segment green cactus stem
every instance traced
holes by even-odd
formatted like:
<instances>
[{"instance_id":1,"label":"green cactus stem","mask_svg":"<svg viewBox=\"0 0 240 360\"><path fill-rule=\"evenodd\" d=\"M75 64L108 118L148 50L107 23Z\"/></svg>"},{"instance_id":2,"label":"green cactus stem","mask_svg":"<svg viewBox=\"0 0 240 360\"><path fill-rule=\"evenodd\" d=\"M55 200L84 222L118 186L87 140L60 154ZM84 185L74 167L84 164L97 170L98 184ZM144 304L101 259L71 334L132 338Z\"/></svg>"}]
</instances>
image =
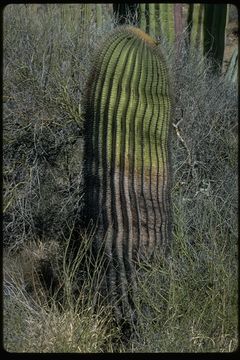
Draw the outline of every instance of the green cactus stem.
<instances>
[{"instance_id":1,"label":"green cactus stem","mask_svg":"<svg viewBox=\"0 0 240 360\"><path fill-rule=\"evenodd\" d=\"M194 47L199 49L202 53L203 51L203 13L204 9L203 4L189 4L188 15L187 21L189 38L189 44Z\"/></svg>"},{"instance_id":2,"label":"green cactus stem","mask_svg":"<svg viewBox=\"0 0 240 360\"><path fill-rule=\"evenodd\" d=\"M96 4L96 24L99 29L102 26L103 22L103 8L102 10L103 5L101 4Z\"/></svg>"},{"instance_id":3,"label":"green cactus stem","mask_svg":"<svg viewBox=\"0 0 240 360\"><path fill-rule=\"evenodd\" d=\"M148 34L149 32L150 36L153 36L154 37L156 33L156 20L155 9L155 5L154 3L152 4L148 4L149 10L149 29Z\"/></svg>"},{"instance_id":4,"label":"green cactus stem","mask_svg":"<svg viewBox=\"0 0 240 360\"><path fill-rule=\"evenodd\" d=\"M160 20L162 32L162 35L166 37L170 43L173 43L175 41L175 37L174 18L174 4L160 4Z\"/></svg>"},{"instance_id":5,"label":"green cactus stem","mask_svg":"<svg viewBox=\"0 0 240 360\"><path fill-rule=\"evenodd\" d=\"M140 3L139 6L139 26L145 33L147 30L146 18L146 14L147 8L146 10L146 5L147 5L149 4Z\"/></svg>"},{"instance_id":6,"label":"green cactus stem","mask_svg":"<svg viewBox=\"0 0 240 360\"><path fill-rule=\"evenodd\" d=\"M233 52L225 75L225 79L230 82L235 83L237 83L238 75L238 47L235 47L234 51Z\"/></svg>"},{"instance_id":7,"label":"green cactus stem","mask_svg":"<svg viewBox=\"0 0 240 360\"><path fill-rule=\"evenodd\" d=\"M81 18L81 23L84 30L87 26L88 26L90 21L92 20L93 14L93 4L81 4L80 8Z\"/></svg>"},{"instance_id":8,"label":"green cactus stem","mask_svg":"<svg viewBox=\"0 0 240 360\"><path fill-rule=\"evenodd\" d=\"M215 71L220 72L222 67L225 45L225 30L227 19L227 4L204 4L204 26L203 30L204 38L204 55L212 58L214 62L214 67Z\"/></svg>"},{"instance_id":9,"label":"green cactus stem","mask_svg":"<svg viewBox=\"0 0 240 360\"><path fill-rule=\"evenodd\" d=\"M85 141L84 160L84 183L85 188L84 213L86 226L90 223L97 224L95 238L99 247L105 241L105 249L109 264L106 275L106 292L111 295L113 303L119 302L119 314L125 314L134 305L128 288L133 284L134 263L142 258L151 258L154 254L156 247L163 250L167 248L170 236L170 212L169 183L170 179L169 160L169 140L171 101L169 81L165 62L157 44L149 35L134 27L122 26L112 32L97 53L90 75L85 96L85 108L86 112L84 130Z\"/></svg>"}]
</instances>

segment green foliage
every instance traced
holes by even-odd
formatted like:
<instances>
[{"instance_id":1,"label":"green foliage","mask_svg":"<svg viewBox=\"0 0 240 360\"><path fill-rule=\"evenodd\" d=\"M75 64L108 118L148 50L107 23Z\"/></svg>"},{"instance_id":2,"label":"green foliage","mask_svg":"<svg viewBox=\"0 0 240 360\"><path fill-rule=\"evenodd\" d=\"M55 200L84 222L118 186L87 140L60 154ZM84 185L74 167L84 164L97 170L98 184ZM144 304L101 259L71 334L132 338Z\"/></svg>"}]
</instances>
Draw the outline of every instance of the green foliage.
<instances>
[{"instance_id":1,"label":"green foliage","mask_svg":"<svg viewBox=\"0 0 240 360\"><path fill-rule=\"evenodd\" d=\"M116 292L118 287L122 287L121 291L127 299L126 287L132 282L132 261L142 257L153 255L156 246L166 249L169 239L170 216L169 211L169 137L171 102L170 88L166 66L162 55L154 40L140 29L132 27L118 27L108 38L99 49L90 74L85 97L85 105L86 111L84 133L85 140L84 161L85 203L84 212L86 227L92 220L94 225L98 222L96 235L97 243L106 242L106 252L111 262L113 262L107 275L107 281L114 285L107 285L110 292ZM115 272L114 267L120 269Z\"/></svg>"}]
</instances>

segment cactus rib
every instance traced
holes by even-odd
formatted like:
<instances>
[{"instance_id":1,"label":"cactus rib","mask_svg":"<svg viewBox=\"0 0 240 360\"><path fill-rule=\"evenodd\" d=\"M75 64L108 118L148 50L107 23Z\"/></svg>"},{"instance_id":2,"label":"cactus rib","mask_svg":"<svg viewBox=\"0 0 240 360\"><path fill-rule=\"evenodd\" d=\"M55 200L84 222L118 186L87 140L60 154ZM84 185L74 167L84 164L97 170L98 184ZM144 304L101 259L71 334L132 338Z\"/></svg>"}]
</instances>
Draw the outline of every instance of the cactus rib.
<instances>
[{"instance_id":1,"label":"cactus rib","mask_svg":"<svg viewBox=\"0 0 240 360\"><path fill-rule=\"evenodd\" d=\"M84 212L86 225L91 221L97 224L96 243L101 244L104 240L106 254L109 261L106 278L106 290L111 296L113 303L117 300L119 305L116 310L117 316L129 313L129 309L133 309L133 301L128 287L134 283L134 262L141 258L151 257L156 247L166 247L169 240L169 156L168 152L171 102L170 89L165 62L155 41L140 29L129 26L123 26L114 30L98 52L88 83L85 102L86 118L84 129L85 136L84 165L85 203Z\"/></svg>"}]
</instances>

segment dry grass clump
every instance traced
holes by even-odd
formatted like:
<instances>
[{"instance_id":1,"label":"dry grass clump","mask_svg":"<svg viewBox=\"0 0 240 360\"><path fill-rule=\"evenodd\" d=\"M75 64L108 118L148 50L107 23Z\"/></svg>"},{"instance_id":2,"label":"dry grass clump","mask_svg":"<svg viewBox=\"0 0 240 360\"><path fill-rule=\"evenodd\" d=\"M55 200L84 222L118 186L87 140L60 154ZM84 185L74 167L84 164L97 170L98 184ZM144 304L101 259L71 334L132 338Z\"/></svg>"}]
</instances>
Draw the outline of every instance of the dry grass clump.
<instances>
[{"instance_id":1,"label":"dry grass clump","mask_svg":"<svg viewBox=\"0 0 240 360\"><path fill-rule=\"evenodd\" d=\"M137 304L139 319L139 337L142 341L136 342L132 345L132 351L137 352L228 352L235 351L238 345L238 306L237 302L238 294L237 241L230 234L213 227L206 233L200 228L194 236L194 243L189 236L183 206L180 201L174 207L175 227L171 252L167 259L160 256L154 264L148 264L147 270L143 271L138 280L138 287ZM214 204L205 202L203 206L213 210ZM204 214L214 220L213 212Z\"/></svg>"},{"instance_id":2,"label":"dry grass clump","mask_svg":"<svg viewBox=\"0 0 240 360\"><path fill-rule=\"evenodd\" d=\"M10 352L113 352L117 340L119 349L121 342L119 329L112 324L111 308L99 303L98 288L101 282L99 278L103 265L100 258L94 271L90 273L91 263L90 251L91 245L90 239L83 239L80 249L72 262L69 261L68 252L70 244L68 240L60 249L59 244L52 243L51 249L47 249L45 244L41 242L34 244L29 248L22 249L17 255L13 251L4 255L4 343L5 349ZM45 260L48 265L47 270L56 272L50 278L42 277ZM86 269L84 277L82 273L83 258L85 258ZM79 287L79 279L82 275L82 280L81 287Z\"/></svg>"}]
</instances>

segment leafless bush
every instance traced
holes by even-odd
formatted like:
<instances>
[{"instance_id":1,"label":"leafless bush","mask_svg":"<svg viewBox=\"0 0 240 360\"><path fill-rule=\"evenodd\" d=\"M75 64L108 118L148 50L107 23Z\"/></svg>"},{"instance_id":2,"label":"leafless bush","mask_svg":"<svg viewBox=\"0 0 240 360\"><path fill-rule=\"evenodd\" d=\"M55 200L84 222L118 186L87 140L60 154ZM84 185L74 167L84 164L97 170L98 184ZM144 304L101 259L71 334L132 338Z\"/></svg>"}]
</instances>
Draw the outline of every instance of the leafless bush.
<instances>
[{"instance_id":1,"label":"leafless bush","mask_svg":"<svg viewBox=\"0 0 240 360\"><path fill-rule=\"evenodd\" d=\"M43 9L33 11L33 5L9 5L4 11L4 122L3 126L4 154L4 243L13 246L35 239L55 239L60 237L70 224L79 219L81 204L82 113L81 100L94 49L99 43L107 32L115 26L114 20L108 19L99 29L91 18L88 24L81 22L81 6L71 7L52 4ZM225 83L224 77L215 77L211 72L211 64L203 59L197 51L192 50L190 55L183 34L179 41L177 49L170 46L163 39L160 44L166 56L172 83L175 105L172 133L173 200L181 203L188 231L192 234L198 229L207 230L209 226L206 215L209 203L213 205L217 220L216 226L224 226L229 232L234 232L235 215L237 204L236 188L237 140L237 91L235 87Z\"/></svg>"},{"instance_id":2,"label":"leafless bush","mask_svg":"<svg viewBox=\"0 0 240 360\"><path fill-rule=\"evenodd\" d=\"M83 26L81 19L81 6L75 7L52 5L42 8L31 5L8 5L4 12L4 122L3 126L4 164L4 243L13 247L38 239L57 239L78 218L81 205L81 175L82 141L81 135L82 123L81 97L84 90L86 75L90 65L90 55L98 37L98 30L92 20Z\"/></svg>"},{"instance_id":3,"label":"leafless bush","mask_svg":"<svg viewBox=\"0 0 240 360\"><path fill-rule=\"evenodd\" d=\"M238 112L237 101L238 93L236 85L227 83L223 75L219 76L212 74L212 63L208 60L202 58L196 50L192 49L190 54L185 41L185 35L183 34L179 44L177 56L173 51L166 46L166 51L169 61L175 105L173 122L172 151L173 183L173 200L181 209L185 220L187 232L192 240L198 231L204 232L207 236L210 228L215 227L216 231L224 231L233 235L236 241L237 185L237 140ZM211 211L215 216L209 216ZM213 218L216 223L210 223Z\"/></svg>"}]
</instances>

